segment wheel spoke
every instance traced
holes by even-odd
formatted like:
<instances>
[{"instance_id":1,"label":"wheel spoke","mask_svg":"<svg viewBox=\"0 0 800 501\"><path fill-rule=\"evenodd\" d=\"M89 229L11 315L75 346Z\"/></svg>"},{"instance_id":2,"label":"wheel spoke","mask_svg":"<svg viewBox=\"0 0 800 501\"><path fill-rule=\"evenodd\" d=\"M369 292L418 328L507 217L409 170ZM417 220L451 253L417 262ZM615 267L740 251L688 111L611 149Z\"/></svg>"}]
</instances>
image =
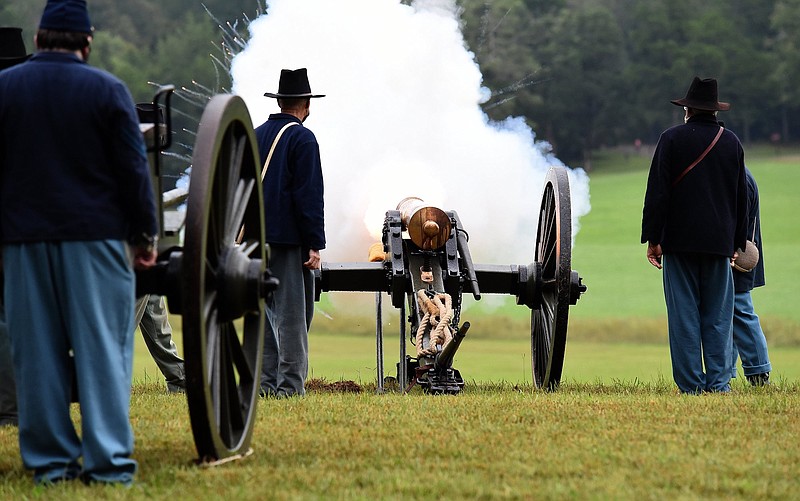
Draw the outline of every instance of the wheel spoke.
<instances>
[{"instance_id":1,"label":"wheel spoke","mask_svg":"<svg viewBox=\"0 0 800 501\"><path fill-rule=\"evenodd\" d=\"M227 216L227 220L226 225L227 231L224 237L226 242L234 242L241 229L244 218L255 184L255 180L251 179L239 181L230 205L230 211Z\"/></svg>"},{"instance_id":2,"label":"wheel spoke","mask_svg":"<svg viewBox=\"0 0 800 501\"><path fill-rule=\"evenodd\" d=\"M217 413L217 420L222 440L229 447L234 445L235 439L244 427L244 419L237 380L233 362L233 353L238 342L231 343L236 339L234 326L230 321L221 326L220 341L220 351L217 360L218 364L215 373L218 388L215 408Z\"/></svg>"},{"instance_id":3,"label":"wheel spoke","mask_svg":"<svg viewBox=\"0 0 800 501\"><path fill-rule=\"evenodd\" d=\"M207 259L209 259L215 264L217 263L223 249L220 244L220 240L218 231L219 225L216 211L214 205L214 199L211 199L209 208L207 210L207 215L208 223L207 228L206 247Z\"/></svg>"},{"instance_id":4,"label":"wheel spoke","mask_svg":"<svg viewBox=\"0 0 800 501\"><path fill-rule=\"evenodd\" d=\"M227 133L229 141L232 145L229 150L228 166L227 177L225 185L227 192L226 200L234 200L235 190L241 178L242 168L242 161L245 149L247 136L236 137L233 129L229 129Z\"/></svg>"},{"instance_id":5,"label":"wheel spoke","mask_svg":"<svg viewBox=\"0 0 800 501\"><path fill-rule=\"evenodd\" d=\"M230 338L230 346L231 362L236 369L239 376L239 384L243 386L249 384L255 380L255 376L252 365L248 361L244 350L244 346L240 341L234 329Z\"/></svg>"},{"instance_id":6,"label":"wheel spoke","mask_svg":"<svg viewBox=\"0 0 800 501\"><path fill-rule=\"evenodd\" d=\"M243 244L239 247L239 251L248 256L252 256L255 251L259 250L261 246L260 242L254 241L246 241L241 243Z\"/></svg>"},{"instance_id":7,"label":"wheel spoke","mask_svg":"<svg viewBox=\"0 0 800 501\"><path fill-rule=\"evenodd\" d=\"M217 322L216 291L209 291L203 311L203 316L206 320L205 331L206 338L205 342L206 364L206 373L205 378L210 381L214 372L216 361L215 357L218 351L219 339L219 326Z\"/></svg>"},{"instance_id":8,"label":"wheel spoke","mask_svg":"<svg viewBox=\"0 0 800 501\"><path fill-rule=\"evenodd\" d=\"M225 332L225 337L226 355L224 364L227 401L227 405L221 406L227 409L228 418L227 424L231 433L238 432L243 429L245 416L242 415L243 409L240 392L245 382L253 380L250 374L247 378L243 378L242 370L238 370L241 366L241 360L243 356L241 345L234 326L232 323L227 323L228 327Z\"/></svg>"}]
</instances>

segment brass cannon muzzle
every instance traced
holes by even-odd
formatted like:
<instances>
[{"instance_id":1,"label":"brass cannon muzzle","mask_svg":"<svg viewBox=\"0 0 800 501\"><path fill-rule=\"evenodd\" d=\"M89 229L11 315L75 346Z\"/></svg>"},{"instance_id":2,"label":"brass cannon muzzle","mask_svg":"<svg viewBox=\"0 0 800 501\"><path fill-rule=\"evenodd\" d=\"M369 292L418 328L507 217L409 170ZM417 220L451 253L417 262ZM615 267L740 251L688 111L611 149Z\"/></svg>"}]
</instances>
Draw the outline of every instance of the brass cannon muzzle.
<instances>
[{"instance_id":1,"label":"brass cannon muzzle","mask_svg":"<svg viewBox=\"0 0 800 501\"><path fill-rule=\"evenodd\" d=\"M416 197L407 197L400 201L396 209L400 212L403 225L413 243L424 250L436 250L444 246L451 234L451 222L446 213L437 207L429 206L421 199Z\"/></svg>"}]
</instances>

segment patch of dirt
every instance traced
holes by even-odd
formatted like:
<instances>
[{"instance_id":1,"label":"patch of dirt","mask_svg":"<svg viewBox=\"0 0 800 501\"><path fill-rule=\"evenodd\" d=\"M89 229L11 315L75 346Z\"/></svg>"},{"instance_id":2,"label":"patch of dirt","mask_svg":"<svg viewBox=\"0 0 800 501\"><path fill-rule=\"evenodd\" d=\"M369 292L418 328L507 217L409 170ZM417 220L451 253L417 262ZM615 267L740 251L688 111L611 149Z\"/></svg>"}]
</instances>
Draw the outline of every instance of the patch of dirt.
<instances>
[{"instance_id":1,"label":"patch of dirt","mask_svg":"<svg viewBox=\"0 0 800 501\"><path fill-rule=\"evenodd\" d=\"M362 386L351 380L345 380L330 382L323 378L314 378L307 380L305 386L307 391L338 393L360 393L362 390Z\"/></svg>"}]
</instances>

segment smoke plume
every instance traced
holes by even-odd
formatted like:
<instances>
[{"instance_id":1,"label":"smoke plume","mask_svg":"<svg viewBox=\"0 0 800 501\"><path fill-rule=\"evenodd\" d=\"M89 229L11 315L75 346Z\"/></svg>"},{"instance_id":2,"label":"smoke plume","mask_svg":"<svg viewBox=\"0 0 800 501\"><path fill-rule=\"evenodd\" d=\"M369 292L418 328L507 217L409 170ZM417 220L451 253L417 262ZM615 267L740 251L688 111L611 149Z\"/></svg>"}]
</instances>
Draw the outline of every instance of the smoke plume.
<instances>
[{"instance_id":1,"label":"smoke plume","mask_svg":"<svg viewBox=\"0 0 800 501\"><path fill-rule=\"evenodd\" d=\"M456 210L470 237L470 247L475 263L500 264L528 264L532 259L544 176L551 165L564 165L550 153L548 144L538 141L522 118L510 117L501 123L491 121L479 107L491 92L482 85L482 74L460 31L458 12L452 0L418 0L409 6L393 0L269 0L266 13L249 23L250 38L245 48L232 60L233 91L245 99L256 127L278 110L275 100L264 97L264 92L276 92L280 70L307 67L312 91L327 97L312 100L311 114L305 125L315 133L320 144L325 183L327 249L322 253L324 261L366 261L368 245L379 237L385 213L406 196L416 196L445 210ZM582 169L570 169L573 235L577 232L579 218L590 210L588 178Z\"/></svg>"}]
</instances>

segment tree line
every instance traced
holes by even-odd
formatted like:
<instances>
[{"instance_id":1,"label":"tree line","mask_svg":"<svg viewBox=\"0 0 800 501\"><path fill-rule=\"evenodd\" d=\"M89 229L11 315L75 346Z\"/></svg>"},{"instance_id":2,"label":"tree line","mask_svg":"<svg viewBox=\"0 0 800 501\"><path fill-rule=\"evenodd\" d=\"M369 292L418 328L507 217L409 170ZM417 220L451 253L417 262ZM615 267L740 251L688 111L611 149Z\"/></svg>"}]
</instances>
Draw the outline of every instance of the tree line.
<instances>
[{"instance_id":1,"label":"tree line","mask_svg":"<svg viewBox=\"0 0 800 501\"><path fill-rule=\"evenodd\" d=\"M787 143L799 137L800 75L800 0L533 0L456 0L461 12L462 29L467 47L473 52L493 96L482 106L489 117L500 121L508 116L523 116L540 139L550 142L557 156L569 164L591 167L591 152L604 147L655 142L663 129L681 121L682 111L668 102L684 95L693 76L718 78L721 100L731 102L732 110L720 116L745 143L767 141ZM171 83L187 89L181 96L188 104L185 121L197 120L205 93L228 90L230 82L219 62L224 63L223 30L236 31L246 37L246 22L269 8L265 0L125 0L88 0L96 31L91 63L113 72L127 83L137 101L150 100L156 83ZM29 49L45 1L11 0L0 8L0 25L22 26Z\"/></svg>"},{"instance_id":2,"label":"tree line","mask_svg":"<svg viewBox=\"0 0 800 501\"><path fill-rule=\"evenodd\" d=\"M559 157L570 163L591 162L590 152L605 146L630 145L637 139L653 144L663 129L682 120L683 112L668 101L684 96L693 76L718 78L721 100L732 103L732 110L719 116L746 143L757 141L788 142L799 138L797 113L800 103L800 0L525 0L459 0L463 8L464 34L482 69L487 84L495 93L485 107L489 116L499 119L510 114L525 116L540 138L550 141Z\"/></svg>"}]
</instances>

